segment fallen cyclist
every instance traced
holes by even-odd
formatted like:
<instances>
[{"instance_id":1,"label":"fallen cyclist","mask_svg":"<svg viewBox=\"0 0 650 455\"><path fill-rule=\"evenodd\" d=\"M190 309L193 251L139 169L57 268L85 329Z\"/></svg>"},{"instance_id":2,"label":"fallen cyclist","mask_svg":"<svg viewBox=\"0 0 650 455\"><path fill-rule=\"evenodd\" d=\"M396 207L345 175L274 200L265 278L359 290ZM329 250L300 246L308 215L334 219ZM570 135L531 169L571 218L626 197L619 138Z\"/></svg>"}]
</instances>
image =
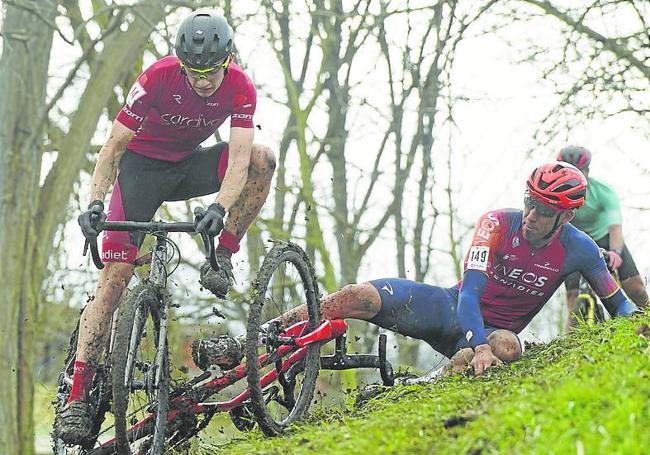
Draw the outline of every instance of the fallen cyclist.
<instances>
[{"instance_id":1,"label":"fallen cyclist","mask_svg":"<svg viewBox=\"0 0 650 455\"><path fill-rule=\"evenodd\" d=\"M324 298L321 303L322 316L326 319L354 318L364 320L400 334L425 341L437 351L457 362L457 368L463 368L463 362L469 363L475 375L480 375L493 365L518 360L523 352L518 336L570 274L577 271L583 274L613 316L629 316L638 309L624 295L609 272L598 247L590 237L570 224L575 210L584 203L587 183L583 174L572 165L562 162L552 162L534 169L527 180L523 210L503 209L488 212L479 219L471 245L465 259L463 280L456 285L445 288L399 278L380 279L348 286ZM278 318L283 328L307 319L306 307L299 306ZM219 347L216 343L211 358L220 358ZM222 343L231 349L235 339Z\"/></svg>"}]
</instances>

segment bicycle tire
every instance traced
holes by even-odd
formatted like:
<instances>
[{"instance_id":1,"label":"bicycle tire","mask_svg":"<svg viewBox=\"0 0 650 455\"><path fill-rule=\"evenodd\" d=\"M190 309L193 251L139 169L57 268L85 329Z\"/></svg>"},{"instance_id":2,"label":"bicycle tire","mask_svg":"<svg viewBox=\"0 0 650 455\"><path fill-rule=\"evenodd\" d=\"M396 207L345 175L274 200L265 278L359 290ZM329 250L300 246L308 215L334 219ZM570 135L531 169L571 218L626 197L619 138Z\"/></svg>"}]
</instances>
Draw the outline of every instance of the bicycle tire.
<instances>
[{"instance_id":1,"label":"bicycle tire","mask_svg":"<svg viewBox=\"0 0 650 455\"><path fill-rule=\"evenodd\" d=\"M314 327L320 322L320 296L313 268L306 253L298 246L289 242L283 242L275 245L266 256L251 289L251 304L247 327L245 350L247 361L247 380L250 393L250 406L261 429L267 436L275 436L281 434L286 426L300 419L310 406L320 367L320 344L314 343L308 347L304 362L302 382L297 400L292 397L293 406L286 417L278 419L272 413L267 405L259 380L261 376L259 367L256 361L258 355L260 327L263 322L265 304L271 302L277 304L277 300L273 297L273 293L297 292L304 291L304 300L299 303L307 305L310 329ZM283 279L286 274L285 265L292 267L299 277L300 283L290 283L299 286L291 289L284 286L290 284ZM279 288L269 287L273 279L281 280ZM283 314L288 308L278 308L278 312Z\"/></svg>"},{"instance_id":2,"label":"bicycle tire","mask_svg":"<svg viewBox=\"0 0 650 455\"><path fill-rule=\"evenodd\" d=\"M156 287L147 283L141 283L131 290L126 300L120 306L116 320L116 328L113 346L112 374L113 384L113 411L115 418L115 449L117 453L131 454L131 444L145 444L147 454L158 455L162 453L165 437L169 396L169 362L166 341L162 359L162 372L159 385L155 393L147 393L147 403L138 410L147 410L155 408L155 420L153 425L144 426L137 432L128 433L127 423L129 403L129 395L134 396L131 385L126 383L127 374L131 383L142 344L142 340L146 335L147 320L151 320L150 324L153 329L153 347L158 345L160 322L160 315L158 311L161 299L167 298L166 291L162 296ZM130 351L134 360L132 366L127 365ZM140 365L149 365L152 363L144 361ZM132 340L132 334L136 337Z\"/></svg>"},{"instance_id":3,"label":"bicycle tire","mask_svg":"<svg viewBox=\"0 0 650 455\"><path fill-rule=\"evenodd\" d=\"M581 321L588 326L594 326L593 313L593 307L595 303L592 295L586 294L579 294L576 298L575 305L575 309L574 313L576 320Z\"/></svg>"}]
</instances>

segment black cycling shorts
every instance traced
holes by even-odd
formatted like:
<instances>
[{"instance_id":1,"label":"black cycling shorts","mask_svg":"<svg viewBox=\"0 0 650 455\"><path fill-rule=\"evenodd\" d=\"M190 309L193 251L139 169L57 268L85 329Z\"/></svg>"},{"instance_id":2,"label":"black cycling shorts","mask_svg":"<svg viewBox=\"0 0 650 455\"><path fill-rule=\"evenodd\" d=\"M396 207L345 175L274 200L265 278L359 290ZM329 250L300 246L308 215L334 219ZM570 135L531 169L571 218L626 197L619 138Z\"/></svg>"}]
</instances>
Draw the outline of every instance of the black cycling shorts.
<instances>
[{"instance_id":1,"label":"black cycling shorts","mask_svg":"<svg viewBox=\"0 0 650 455\"><path fill-rule=\"evenodd\" d=\"M617 272L620 281L623 281L631 277L639 275L639 272L632 256L626 245L624 245L621 255L622 263ZM567 290L577 290L579 286L580 275L579 272L575 272L567 277L565 281L565 286ZM599 247L609 251L610 250L609 239L609 234L596 241L596 243Z\"/></svg>"},{"instance_id":2,"label":"black cycling shorts","mask_svg":"<svg viewBox=\"0 0 650 455\"><path fill-rule=\"evenodd\" d=\"M116 181L112 194L107 215L107 221L150 221L160 206L166 201L180 201L217 192L220 188L228 163L228 143L222 142L210 147L200 147L189 157L179 162L172 162L153 159L128 150L122 156ZM102 248L102 261L107 262L116 262L133 263L144 236L142 233L134 233L111 231L105 231L103 235Z\"/></svg>"},{"instance_id":3,"label":"black cycling shorts","mask_svg":"<svg viewBox=\"0 0 650 455\"><path fill-rule=\"evenodd\" d=\"M429 285L409 280L396 278L369 281L379 292L381 300L381 309L369 322L400 334L425 341L434 349L444 355L450 357L463 347L471 347L464 336L457 319L456 312L458 297L458 287L444 288ZM485 325L486 336L498 329L489 325Z\"/></svg>"}]
</instances>

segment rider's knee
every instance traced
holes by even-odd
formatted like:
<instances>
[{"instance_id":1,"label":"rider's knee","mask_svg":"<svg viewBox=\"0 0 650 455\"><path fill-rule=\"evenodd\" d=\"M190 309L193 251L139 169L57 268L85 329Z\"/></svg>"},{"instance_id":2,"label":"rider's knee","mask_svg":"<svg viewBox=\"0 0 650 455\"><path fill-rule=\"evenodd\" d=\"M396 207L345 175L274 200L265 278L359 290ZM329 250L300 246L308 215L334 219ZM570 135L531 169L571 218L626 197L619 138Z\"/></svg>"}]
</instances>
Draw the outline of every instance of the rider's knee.
<instances>
[{"instance_id":1,"label":"rider's knee","mask_svg":"<svg viewBox=\"0 0 650 455\"><path fill-rule=\"evenodd\" d=\"M504 362L512 362L520 359L522 355L522 348L521 343L516 334L508 330L502 329L497 329L488 336L488 341L495 356Z\"/></svg>"},{"instance_id":2,"label":"rider's knee","mask_svg":"<svg viewBox=\"0 0 650 455\"><path fill-rule=\"evenodd\" d=\"M276 167L276 158L272 149L266 146L258 144L253 144L253 146L251 157L251 165L255 171L261 174L273 174Z\"/></svg>"},{"instance_id":3,"label":"rider's knee","mask_svg":"<svg viewBox=\"0 0 650 455\"><path fill-rule=\"evenodd\" d=\"M337 313L337 317L346 318L370 319L378 313L381 307L380 298L375 288L371 284L367 283L351 284L347 285L330 297L334 297L330 305L332 310Z\"/></svg>"}]
</instances>

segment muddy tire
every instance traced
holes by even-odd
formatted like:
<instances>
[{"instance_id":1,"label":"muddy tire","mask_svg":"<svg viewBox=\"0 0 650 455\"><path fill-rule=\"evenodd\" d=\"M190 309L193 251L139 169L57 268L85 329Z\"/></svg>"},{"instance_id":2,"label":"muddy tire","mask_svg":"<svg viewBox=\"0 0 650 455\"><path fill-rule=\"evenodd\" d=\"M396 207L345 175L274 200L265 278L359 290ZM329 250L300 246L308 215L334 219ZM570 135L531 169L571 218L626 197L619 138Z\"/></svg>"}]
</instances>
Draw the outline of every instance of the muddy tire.
<instances>
[{"instance_id":1,"label":"muddy tire","mask_svg":"<svg viewBox=\"0 0 650 455\"><path fill-rule=\"evenodd\" d=\"M158 289L144 282L131 290L126 300L120 306L116 320L116 326L112 360L113 409L115 417L115 429L116 451L121 454L130 454L135 445L141 452L143 447L147 454L154 455L161 454L163 450L167 420L170 378L169 373L169 361L165 339L160 378L158 386L153 385L153 377L157 368L155 361L156 348L159 344L161 299L167 298L166 293L162 296ZM140 421L151 412L155 413L151 422L135 431L127 431L133 420Z\"/></svg>"},{"instance_id":2,"label":"muddy tire","mask_svg":"<svg viewBox=\"0 0 650 455\"><path fill-rule=\"evenodd\" d=\"M247 328L247 339L245 348L248 386L251 392L250 407L262 431L269 436L280 435L288 425L298 420L309 409L320 367L320 345L316 343L309 346L305 357L300 365L294 365L291 377L281 374L277 382L262 390L259 380L274 364L261 369L256 362L258 355L264 352L259 342L262 324L300 305L307 305L310 329L314 327L321 321L320 308L320 296L313 268L306 253L294 243L282 242L275 245L266 256L251 290L251 304Z\"/></svg>"}]
</instances>

